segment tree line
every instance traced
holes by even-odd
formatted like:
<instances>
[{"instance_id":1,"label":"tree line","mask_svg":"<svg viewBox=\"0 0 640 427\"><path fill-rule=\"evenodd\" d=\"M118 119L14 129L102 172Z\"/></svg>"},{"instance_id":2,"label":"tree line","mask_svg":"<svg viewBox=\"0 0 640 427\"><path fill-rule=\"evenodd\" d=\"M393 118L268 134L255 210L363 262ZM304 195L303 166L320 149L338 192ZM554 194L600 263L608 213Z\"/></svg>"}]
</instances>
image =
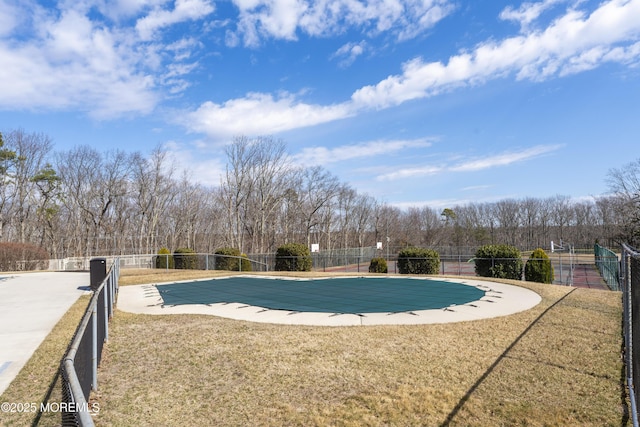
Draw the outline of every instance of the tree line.
<instances>
[{"instance_id":1,"label":"tree line","mask_svg":"<svg viewBox=\"0 0 640 427\"><path fill-rule=\"evenodd\" d=\"M157 253L159 249L191 248L197 252L210 253L221 247L234 247L245 253L274 253L279 246L287 243L318 244L321 250L374 246L379 242L397 249L408 246L445 247L461 253L484 244L508 244L524 249L547 248L552 240L569 242L577 247L590 247L596 242L612 247L622 240L637 244L640 159L630 175L628 167L609 172L611 195L576 201L567 196L557 195L542 199L534 198L508 199L490 203L470 203L441 210L428 207L416 207L403 210L359 192L320 166L302 166L293 163L283 141L269 137L237 137L224 149L227 160L226 171L218 186L205 186L187 174L179 173L168 152L159 146L148 153L101 150L85 145L54 153L52 140L46 135L17 129L0 135L0 242L28 243L42 247L54 258L85 256Z\"/></svg>"}]
</instances>

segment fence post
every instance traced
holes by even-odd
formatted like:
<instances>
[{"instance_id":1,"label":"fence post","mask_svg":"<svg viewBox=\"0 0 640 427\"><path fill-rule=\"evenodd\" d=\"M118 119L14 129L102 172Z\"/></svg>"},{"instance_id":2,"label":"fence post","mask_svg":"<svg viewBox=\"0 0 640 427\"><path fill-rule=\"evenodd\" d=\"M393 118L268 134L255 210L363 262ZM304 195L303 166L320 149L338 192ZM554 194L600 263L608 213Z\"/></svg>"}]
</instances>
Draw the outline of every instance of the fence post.
<instances>
[{"instance_id":1,"label":"fence post","mask_svg":"<svg viewBox=\"0 0 640 427\"><path fill-rule=\"evenodd\" d=\"M97 358L98 360L97 351L97 343L98 339L97 328L98 319L97 310L97 298L92 308L92 389L97 392Z\"/></svg>"},{"instance_id":2,"label":"fence post","mask_svg":"<svg viewBox=\"0 0 640 427\"><path fill-rule=\"evenodd\" d=\"M104 341L106 342L108 341L109 327L108 329L109 315L109 300L110 296L108 291L110 290L108 286L110 281L110 275L109 275L106 282L102 292L104 293L103 297L104 303L104 333L105 333L104 337Z\"/></svg>"}]
</instances>

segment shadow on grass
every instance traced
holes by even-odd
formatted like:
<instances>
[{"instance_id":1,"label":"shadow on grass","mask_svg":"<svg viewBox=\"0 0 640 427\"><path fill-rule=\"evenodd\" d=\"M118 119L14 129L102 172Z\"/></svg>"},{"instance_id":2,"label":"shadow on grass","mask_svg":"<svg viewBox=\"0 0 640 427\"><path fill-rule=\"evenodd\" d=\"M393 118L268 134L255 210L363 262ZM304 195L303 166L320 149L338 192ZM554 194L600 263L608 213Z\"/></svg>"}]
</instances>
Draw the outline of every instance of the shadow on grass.
<instances>
[{"instance_id":1,"label":"shadow on grass","mask_svg":"<svg viewBox=\"0 0 640 427\"><path fill-rule=\"evenodd\" d=\"M491 365L484 373L470 388L454 408L448 415L445 421L441 425L441 427L448 427L453 420L471 396L477 389L494 370L501 361L505 358L524 336L550 311L574 292L578 288L574 288L542 312L505 350Z\"/></svg>"},{"instance_id":2,"label":"shadow on grass","mask_svg":"<svg viewBox=\"0 0 640 427\"><path fill-rule=\"evenodd\" d=\"M46 406L52 399L54 391L58 391L56 387L59 387L60 370L58 370L55 375L50 384L46 394L36 414L36 415L31 424L32 427L36 427L39 425L43 415L43 405Z\"/></svg>"},{"instance_id":3,"label":"shadow on grass","mask_svg":"<svg viewBox=\"0 0 640 427\"><path fill-rule=\"evenodd\" d=\"M622 419L621 426L626 426L630 421L630 412L629 403L627 399L628 396L627 391L627 368L626 363L623 363L621 367L620 378L620 390L621 406L623 409L623 415ZM624 336L621 345L620 354L624 355L626 350L625 347L625 341ZM624 334L625 327L623 319L621 328Z\"/></svg>"}]
</instances>

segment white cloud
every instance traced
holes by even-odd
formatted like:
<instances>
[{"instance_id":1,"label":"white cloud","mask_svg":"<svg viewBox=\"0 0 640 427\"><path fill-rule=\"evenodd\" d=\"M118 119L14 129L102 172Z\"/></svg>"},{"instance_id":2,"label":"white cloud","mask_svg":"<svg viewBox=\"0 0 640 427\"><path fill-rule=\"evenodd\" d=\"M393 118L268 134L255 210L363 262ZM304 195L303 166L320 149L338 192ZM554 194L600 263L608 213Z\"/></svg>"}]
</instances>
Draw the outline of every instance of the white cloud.
<instances>
[{"instance_id":1,"label":"white cloud","mask_svg":"<svg viewBox=\"0 0 640 427\"><path fill-rule=\"evenodd\" d=\"M197 110L189 113L180 120L192 130L205 133L218 138L232 136L240 134L251 135L271 134L288 130L320 124L348 117L353 114L348 104L339 104L327 106L320 106L301 102L292 94L284 93L277 97L262 93L251 93L243 98L233 99L221 104L210 102L203 103Z\"/></svg>"},{"instance_id":2,"label":"white cloud","mask_svg":"<svg viewBox=\"0 0 640 427\"><path fill-rule=\"evenodd\" d=\"M498 155L481 158L468 161L449 167L448 170L455 172L466 172L475 171L513 164L514 163L529 160L551 152L556 151L562 147L561 145L554 145L548 146L542 145L540 146L536 146L526 150L503 153Z\"/></svg>"},{"instance_id":3,"label":"white cloud","mask_svg":"<svg viewBox=\"0 0 640 427\"><path fill-rule=\"evenodd\" d=\"M404 168L380 175L376 177L376 181L392 181L394 180L428 176L435 175L443 172L447 169L441 166L433 166L427 165L418 167Z\"/></svg>"},{"instance_id":4,"label":"white cloud","mask_svg":"<svg viewBox=\"0 0 640 427\"><path fill-rule=\"evenodd\" d=\"M489 41L481 44L471 51L452 56L446 64L439 62L424 62L420 57L404 63L402 74L390 76L375 85L366 86L356 91L351 99L360 107L385 108L410 100L428 97L459 86L477 83L515 73L517 79L542 80L598 66L605 60L612 61L618 58L613 52L619 53L620 49L626 49L626 61L630 56L638 53L635 44L640 36L640 0L622 1L614 0L602 5L589 16L577 11L570 11L544 30L505 39L499 42Z\"/></svg>"},{"instance_id":5,"label":"white cloud","mask_svg":"<svg viewBox=\"0 0 640 427\"><path fill-rule=\"evenodd\" d=\"M12 8L2 9L5 19L19 24L5 27L6 31L14 30L0 39L0 55L3 59L3 65L0 69L0 109L16 109L79 110L99 119L115 118L127 114L147 114L153 111L164 95L180 93L189 85L182 77L198 66L196 61L187 62L193 50L201 47L194 39L179 40L167 46L157 43L146 43L137 38L132 27L120 27L91 8L93 2L60 2L59 9L47 9L31 3L14 3ZM137 8L144 8L157 2L137 2ZM183 8L192 2L178 2L177 8Z\"/></svg>"},{"instance_id":6,"label":"white cloud","mask_svg":"<svg viewBox=\"0 0 640 427\"><path fill-rule=\"evenodd\" d=\"M332 148L322 147L316 147L306 148L292 158L296 163L303 164L326 165L332 163L350 160L360 158L372 157L391 154L407 148L422 148L431 146L432 144L430 140L426 138L421 139L407 140L384 140L370 141L365 143L341 146Z\"/></svg>"},{"instance_id":7,"label":"white cloud","mask_svg":"<svg viewBox=\"0 0 640 427\"><path fill-rule=\"evenodd\" d=\"M33 23L41 36L22 43L13 43L0 40L0 55L3 59L3 65L0 69L0 108L50 108L54 109L75 107L90 110L95 117L107 117L127 112L150 112L158 100L154 90L153 78L137 71L135 65L136 59L130 55L130 47L122 35L115 34L109 29L93 23L85 16L74 10L65 10L57 17L45 16Z\"/></svg>"},{"instance_id":8,"label":"white cloud","mask_svg":"<svg viewBox=\"0 0 640 427\"><path fill-rule=\"evenodd\" d=\"M541 145L532 148L519 151L506 152L501 154L468 160L455 164L450 164L443 162L439 165L427 165L398 169L391 172L376 176L376 181L389 181L401 179L429 176L447 172L471 172L509 165L520 162L526 161L560 149L563 145Z\"/></svg>"},{"instance_id":9,"label":"white cloud","mask_svg":"<svg viewBox=\"0 0 640 427\"><path fill-rule=\"evenodd\" d=\"M136 23L136 28L142 40L151 40L157 31L165 27L181 22L200 19L210 14L214 11L214 5L208 0L176 0L175 5L173 10L167 10L159 8L155 8L146 16L139 19Z\"/></svg>"},{"instance_id":10,"label":"white cloud","mask_svg":"<svg viewBox=\"0 0 640 427\"><path fill-rule=\"evenodd\" d=\"M197 141L190 145L175 141L169 141L163 144L163 148L168 152L177 169L180 174L185 173L191 177L197 177L197 182L207 186L216 187L220 185L221 179L224 175L226 171L226 162L221 158L216 156L217 152L209 154L205 151L201 150L201 144ZM192 146L196 147L195 151Z\"/></svg>"},{"instance_id":11,"label":"white cloud","mask_svg":"<svg viewBox=\"0 0 640 427\"><path fill-rule=\"evenodd\" d=\"M425 62L419 57L403 63L401 74L389 76L375 85L364 86L353 93L349 101L325 106L306 103L289 94L277 97L264 93L253 93L221 103L206 102L182 121L193 130L214 135L255 134L267 134L315 125L352 116L366 110L389 108L411 100L429 97L463 86L479 84L488 80L513 76L517 79L527 79L535 81L564 76L594 68L608 61L636 65L640 57L640 0L613 0L601 5L590 15L574 10L568 12L552 23L543 31L536 31L496 41L491 40L480 44L470 51L464 51L449 58L448 62ZM354 10L361 8L364 14L360 19L368 19L366 11L379 19L381 15L371 13L366 4L355 2L349 6ZM242 7L247 10L260 7L262 0L243 0ZM347 53L357 45L346 44L337 53ZM390 12L394 3L383 2ZM416 174L429 172L417 170Z\"/></svg>"},{"instance_id":12,"label":"white cloud","mask_svg":"<svg viewBox=\"0 0 640 427\"><path fill-rule=\"evenodd\" d=\"M86 13L93 8L97 9L103 16L114 22L122 22L138 16L146 11L160 7L170 0L63 0L56 2L59 9L66 9L73 8L84 13ZM25 0L27 1L39 1L37 0ZM16 0L23 2L24 0Z\"/></svg>"},{"instance_id":13,"label":"white cloud","mask_svg":"<svg viewBox=\"0 0 640 427\"><path fill-rule=\"evenodd\" d=\"M530 25L544 12L559 3L565 2L568 0L544 0L541 2L525 2L517 9L515 9L511 6L506 7L500 14L500 19L518 22L525 31L529 29Z\"/></svg>"},{"instance_id":14,"label":"white cloud","mask_svg":"<svg viewBox=\"0 0 640 427\"><path fill-rule=\"evenodd\" d=\"M331 57L331 59L339 58L339 67L345 68L353 64L358 57L364 53L367 46L366 40L365 42L364 40L357 43L351 42L345 44L338 49Z\"/></svg>"},{"instance_id":15,"label":"white cloud","mask_svg":"<svg viewBox=\"0 0 640 427\"><path fill-rule=\"evenodd\" d=\"M291 40L296 39L298 31L314 36L324 36L343 32L346 27L360 28L367 33L377 34L383 32L395 33L400 40L413 37L427 29L432 27L439 21L452 12L454 8L450 0L340 0L315 2L302 0L233 0L240 11L238 27L238 36L242 38L246 46L257 46L263 38L273 38Z\"/></svg>"},{"instance_id":16,"label":"white cloud","mask_svg":"<svg viewBox=\"0 0 640 427\"><path fill-rule=\"evenodd\" d=\"M7 0L0 0L0 37L10 34L15 28L19 23L19 10L12 4Z\"/></svg>"},{"instance_id":17,"label":"white cloud","mask_svg":"<svg viewBox=\"0 0 640 427\"><path fill-rule=\"evenodd\" d=\"M405 40L414 38L424 31L433 27L440 21L445 18L453 12L456 7L451 3L446 1L432 2L423 2L417 1L408 6L411 10L410 16L412 15L418 18L416 21L409 19L404 19L398 32L398 40Z\"/></svg>"}]
</instances>

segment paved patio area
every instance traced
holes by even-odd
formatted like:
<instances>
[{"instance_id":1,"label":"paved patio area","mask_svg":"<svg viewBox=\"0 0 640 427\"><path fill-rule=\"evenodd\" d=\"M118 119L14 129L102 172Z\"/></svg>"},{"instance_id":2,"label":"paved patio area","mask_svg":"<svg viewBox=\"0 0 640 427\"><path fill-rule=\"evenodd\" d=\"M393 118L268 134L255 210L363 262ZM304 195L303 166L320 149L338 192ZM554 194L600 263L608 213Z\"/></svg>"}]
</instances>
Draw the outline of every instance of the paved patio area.
<instances>
[{"instance_id":1,"label":"paved patio area","mask_svg":"<svg viewBox=\"0 0 640 427\"><path fill-rule=\"evenodd\" d=\"M6 274L0 275L0 394L2 394L56 324L82 294L87 292L90 281L89 273L71 272L33 272L35 273Z\"/></svg>"}]
</instances>

